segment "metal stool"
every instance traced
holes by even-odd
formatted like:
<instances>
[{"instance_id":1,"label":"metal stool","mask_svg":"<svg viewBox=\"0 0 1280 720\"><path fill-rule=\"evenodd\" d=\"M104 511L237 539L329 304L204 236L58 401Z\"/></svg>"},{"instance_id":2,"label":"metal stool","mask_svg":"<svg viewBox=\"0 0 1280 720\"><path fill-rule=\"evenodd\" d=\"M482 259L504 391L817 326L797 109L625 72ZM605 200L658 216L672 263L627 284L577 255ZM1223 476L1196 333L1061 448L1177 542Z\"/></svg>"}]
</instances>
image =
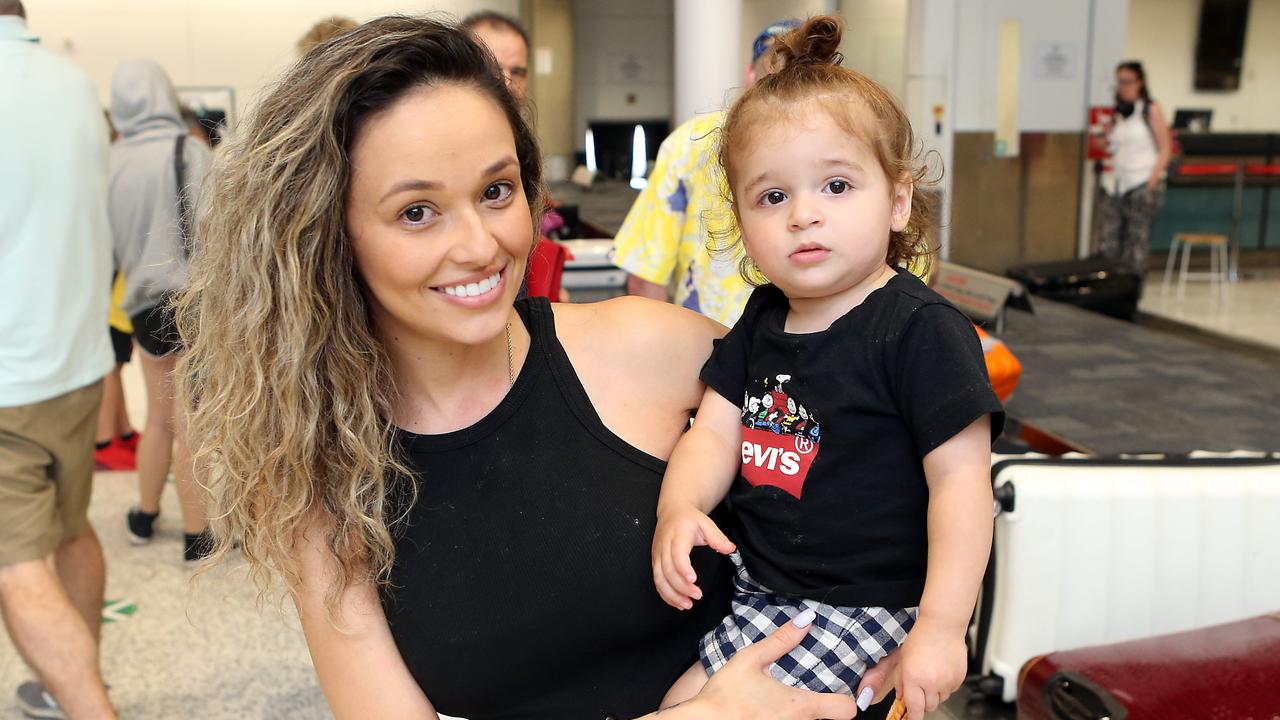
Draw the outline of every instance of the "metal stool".
<instances>
[{"instance_id":1,"label":"metal stool","mask_svg":"<svg viewBox=\"0 0 1280 720\"><path fill-rule=\"evenodd\" d=\"M1175 233L1171 244L1162 285L1162 293L1167 294L1178 252L1183 252L1179 274L1177 298L1181 301L1184 297L1186 281L1189 275L1197 277L1206 277L1214 283L1219 294L1224 293L1228 277L1229 268L1228 251L1228 235L1212 233ZM1195 246L1206 246L1210 251L1210 272L1188 273L1190 251Z\"/></svg>"}]
</instances>

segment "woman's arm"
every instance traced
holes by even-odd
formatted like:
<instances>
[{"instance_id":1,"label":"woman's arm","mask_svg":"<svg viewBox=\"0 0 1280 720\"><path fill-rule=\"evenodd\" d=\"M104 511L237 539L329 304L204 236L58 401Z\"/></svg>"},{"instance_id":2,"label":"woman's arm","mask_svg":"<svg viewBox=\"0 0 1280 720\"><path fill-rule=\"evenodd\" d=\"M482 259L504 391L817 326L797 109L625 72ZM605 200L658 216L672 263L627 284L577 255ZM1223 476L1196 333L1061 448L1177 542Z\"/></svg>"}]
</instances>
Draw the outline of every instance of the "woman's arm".
<instances>
[{"instance_id":1,"label":"woman's arm","mask_svg":"<svg viewBox=\"0 0 1280 720\"><path fill-rule=\"evenodd\" d=\"M327 549L323 533L313 528L299 541L300 582L292 588L292 594L321 687L336 718L402 718L408 720L438 720L437 714L407 669L392 637L375 588L366 582L352 585L343 592L333 617L326 610L324 596L334 576L334 563Z\"/></svg>"},{"instance_id":2,"label":"woman's arm","mask_svg":"<svg viewBox=\"0 0 1280 720\"><path fill-rule=\"evenodd\" d=\"M1158 103L1152 102L1150 106L1149 117L1150 126L1157 146L1158 159L1146 186L1154 189L1160 182L1164 175L1172 156L1172 139L1168 124L1161 107Z\"/></svg>"}]
</instances>

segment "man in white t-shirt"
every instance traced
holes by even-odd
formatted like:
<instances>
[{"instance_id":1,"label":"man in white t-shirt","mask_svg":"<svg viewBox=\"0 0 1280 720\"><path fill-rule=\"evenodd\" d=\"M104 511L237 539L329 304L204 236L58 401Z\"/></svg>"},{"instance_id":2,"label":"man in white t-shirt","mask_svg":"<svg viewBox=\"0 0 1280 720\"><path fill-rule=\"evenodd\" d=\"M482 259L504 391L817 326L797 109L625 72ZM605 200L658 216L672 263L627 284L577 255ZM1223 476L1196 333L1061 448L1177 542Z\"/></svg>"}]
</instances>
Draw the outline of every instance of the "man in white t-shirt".
<instances>
[{"instance_id":1,"label":"man in white t-shirt","mask_svg":"<svg viewBox=\"0 0 1280 720\"><path fill-rule=\"evenodd\" d=\"M105 574L101 546L87 519L93 469L92 452L102 378L114 364L106 323L110 295L111 241L107 212L109 130L89 78L69 61L41 48L27 28L20 0L0 0L0 157L4 158L0 171L0 599L9 636L40 680L20 685L17 702L30 717L115 718L99 669L99 633Z\"/></svg>"}]
</instances>

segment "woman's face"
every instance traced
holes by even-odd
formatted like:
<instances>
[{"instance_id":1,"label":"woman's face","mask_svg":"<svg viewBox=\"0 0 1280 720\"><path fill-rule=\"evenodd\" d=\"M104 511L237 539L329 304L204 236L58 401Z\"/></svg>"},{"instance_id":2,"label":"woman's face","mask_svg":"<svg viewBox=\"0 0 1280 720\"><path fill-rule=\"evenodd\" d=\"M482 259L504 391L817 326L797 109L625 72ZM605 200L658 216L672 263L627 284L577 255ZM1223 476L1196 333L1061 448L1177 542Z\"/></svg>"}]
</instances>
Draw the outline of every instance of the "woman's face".
<instances>
[{"instance_id":1,"label":"woman's face","mask_svg":"<svg viewBox=\"0 0 1280 720\"><path fill-rule=\"evenodd\" d=\"M1117 71L1116 76L1116 82L1117 96L1120 100L1131 103L1136 101L1140 96L1142 84L1137 75L1134 71L1127 69L1122 69Z\"/></svg>"},{"instance_id":2,"label":"woman's face","mask_svg":"<svg viewBox=\"0 0 1280 720\"><path fill-rule=\"evenodd\" d=\"M500 106L481 91L467 86L449 84L412 90L383 112L367 118L351 149L352 177L346 204L346 224L357 267L367 286L375 327L385 341L415 338L474 345L493 338L505 328L533 241L530 208L522 185L513 132Z\"/></svg>"}]
</instances>

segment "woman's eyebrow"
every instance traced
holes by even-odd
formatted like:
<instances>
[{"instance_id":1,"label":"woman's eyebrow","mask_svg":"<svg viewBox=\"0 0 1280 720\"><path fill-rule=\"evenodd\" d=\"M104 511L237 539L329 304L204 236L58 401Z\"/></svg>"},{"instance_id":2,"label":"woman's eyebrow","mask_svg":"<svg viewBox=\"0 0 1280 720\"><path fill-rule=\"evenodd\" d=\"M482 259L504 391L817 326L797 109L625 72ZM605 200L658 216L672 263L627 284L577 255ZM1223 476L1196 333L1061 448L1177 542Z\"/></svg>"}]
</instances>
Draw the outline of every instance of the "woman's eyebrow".
<instances>
[{"instance_id":1,"label":"woman's eyebrow","mask_svg":"<svg viewBox=\"0 0 1280 720\"><path fill-rule=\"evenodd\" d=\"M443 184L438 182L419 179L411 179L401 181L392 186L384 196L378 201L380 203L399 193L412 190L438 190L443 188Z\"/></svg>"},{"instance_id":2,"label":"woman's eyebrow","mask_svg":"<svg viewBox=\"0 0 1280 720\"><path fill-rule=\"evenodd\" d=\"M379 201L380 203L397 194L407 191L422 191L439 190L444 188L444 183L419 179L407 179L394 184ZM482 174L486 176L492 175L510 166L519 164L513 156L507 156L495 162L483 170Z\"/></svg>"},{"instance_id":3,"label":"woman's eyebrow","mask_svg":"<svg viewBox=\"0 0 1280 720\"><path fill-rule=\"evenodd\" d=\"M484 170L483 175L492 175L512 165L518 165L516 158L512 156L507 156L492 164Z\"/></svg>"}]
</instances>

